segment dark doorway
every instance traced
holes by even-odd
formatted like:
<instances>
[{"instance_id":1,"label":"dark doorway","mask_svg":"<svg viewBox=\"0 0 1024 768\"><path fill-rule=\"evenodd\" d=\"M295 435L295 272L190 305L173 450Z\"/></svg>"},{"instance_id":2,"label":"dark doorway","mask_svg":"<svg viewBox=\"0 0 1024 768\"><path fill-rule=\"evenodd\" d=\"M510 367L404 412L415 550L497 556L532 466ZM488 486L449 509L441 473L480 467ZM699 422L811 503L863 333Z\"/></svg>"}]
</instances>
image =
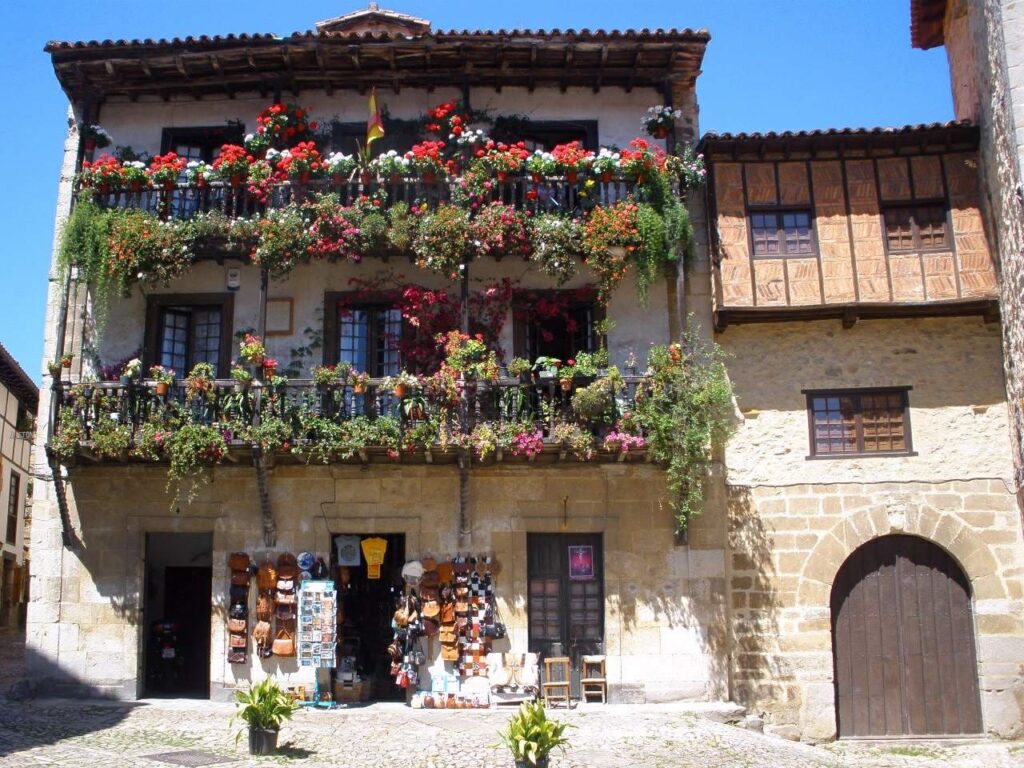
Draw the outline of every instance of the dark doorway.
<instances>
[{"instance_id":1,"label":"dark doorway","mask_svg":"<svg viewBox=\"0 0 1024 768\"><path fill-rule=\"evenodd\" d=\"M579 697L580 656L604 653L603 547L601 534L527 534L528 562L528 583L529 650L547 656L569 656L571 660L572 695Z\"/></svg>"},{"instance_id":2,"label":"dark doorway","mask_svg":"<svg viewBox=\"0 0 1024 768\"><path fill-rule=\"evenodd\" d=\"M856 550L840 568L832 589L831 605L838 729L839 737L924 736L975 734L982 732L970 586L963 572L951 556L935 544L914 536L894 535L873 540Z\"/></svg>"},{"instance_id":3,"label":"dark doorway","mask_svg":"<svg viewBox=\"0 0 1024 768\"><path fill-rule=\"evenodd\" d=\"M212 534L149 533L146 537L144 623L144 696L155 697L209 698L212 567Z\"/></svg>"},{"instance_id":4,"label":"dark doorway","mask_svg":"<svg viewBox=\"0 0 1024 768\"><path fill-rule=\"evenodd\" d=\"M338 633L341 649L339 661L344 657L354 657L356 668L364 682L370 686L370 699L376 701L405 701L405 690L396 685L390 673L391 660L386 650L393 638L392 620L403 590L401 570L405 562L405 534L339 534L334 537L335 545L332 549L332 566L339 592L339 603L343 612ZM371 538L383 538L387 544L379 578L370 579L365 557L360 546L358 553L359 565L347 566L347 585L341 575L338 564L340 544L360 542Z\"/></svg>"}]
</instances>

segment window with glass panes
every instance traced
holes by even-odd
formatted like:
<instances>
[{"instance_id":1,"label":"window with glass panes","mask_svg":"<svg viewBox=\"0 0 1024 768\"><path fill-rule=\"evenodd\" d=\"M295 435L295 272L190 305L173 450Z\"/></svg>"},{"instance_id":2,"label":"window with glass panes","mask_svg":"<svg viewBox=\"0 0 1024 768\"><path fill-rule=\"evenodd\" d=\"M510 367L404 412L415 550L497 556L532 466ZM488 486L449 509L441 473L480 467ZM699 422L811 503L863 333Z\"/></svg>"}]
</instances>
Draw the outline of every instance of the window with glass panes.
<instances>
[{"instance_id":1,"label":"window with glass panes","mask_svg":"<svg viewBox=\"0 0 1024 768\"><path fill-rule=\"evenodd\" d=\"M11 471L10 478L8 505L8 511L6 531L6 542L9 544L14 544L17 533L20 490L20 476L17 472Z\"/></svg>"},{"instance_id":2,"label":"window with glass panes","mask_svg":"<svg viewBox=\"0 0 1024 768\"><path fill-rule=\"evenodd\" d=\"M807 393L812 456L832 456L874 454L906 454L911 452L908 395L908 389L892 389L836 391Z\"/></svg>"},{"instance_id":3,"label":"window with glass panes","mask_svg":"<svg viewBox=\"0 0 1024 768\"><path fill-rule=\"evenodd\" d=\"M526 342L525 349L516 353L531 360L541 356L557 358L564 361L574 357L579 352L594 352L598 347L598 338L593 326L599 319L600 309L592 303L585 302L571 305L551 314L537 311L536 308L525 308L522 312L525 316L521 325L525 332Z\"/></svg>"},{"instance_id":4,"label":"window with glass panes","mask_svg":"<svg viewBox=\"0 0 1024 768\"><path fill-rule=\"evenodd\" d=\"M810 256L816 253L814 244L811 212L806 210L790 210L786 211L757 211L749 214L754 257Z\"/></svg>"},{"instance_id":5,"label":"window with glass panes","mask_svg":"<svg viewBox=\"0 0 1024 768\"><path fill-rule=\"evenodd\" d=\"M337 362L348 362L355 370L368 372L371 377L393 376L399 372L401 364L399 346L402 333L402 317L399 309L383 305L342 305L338 305L338 337Z\"/></svg>"},{"instance_id":6,"label":"window with glass panes","mask_svg":"<svg viewBox=\"0 0 1024 768\"><path fill-rule=\"evenodd\" d=\"M945 204L932 204L928 205L911 205L890 206L883 209L886 241L889 252L910 252L945 249L949 248L947 233L947 210Z\"/></svg>"},{"instance_id":7,"label":"window with glass panes","mask_svg":"<svg viewBox=\"0 0 1024 768\"><path fill-rule=\"evenodd\" d=\"M160 365L184 374L198 363L211 363L219 376L219 363L221 354L222 312L220 307L169 306L161 310L157 353L156 358Z\"/></svg>"}]
</instances>

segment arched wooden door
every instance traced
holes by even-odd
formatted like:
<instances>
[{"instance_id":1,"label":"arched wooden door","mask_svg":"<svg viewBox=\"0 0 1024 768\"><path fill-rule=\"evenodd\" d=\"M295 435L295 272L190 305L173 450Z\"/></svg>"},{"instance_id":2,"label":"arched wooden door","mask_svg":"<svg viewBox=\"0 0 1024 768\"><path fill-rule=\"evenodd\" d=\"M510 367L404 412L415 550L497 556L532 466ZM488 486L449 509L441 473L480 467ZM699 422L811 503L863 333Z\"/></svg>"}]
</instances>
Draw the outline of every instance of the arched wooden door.
<instances>
[{"instance_id":1,"label":"arched wooden door","mask_svg":"<svg viewBox=\"0 0 1024 768\"><path fill-rule=\"evenodd\" d=\"M841 567L832 589L831 608L838 728L839 737L976 734L982 727L978 686L973 617L969 583L957 563L941 548L919 537L894 535L872 540L855 551Z\"/></svg>"}]
</instances>

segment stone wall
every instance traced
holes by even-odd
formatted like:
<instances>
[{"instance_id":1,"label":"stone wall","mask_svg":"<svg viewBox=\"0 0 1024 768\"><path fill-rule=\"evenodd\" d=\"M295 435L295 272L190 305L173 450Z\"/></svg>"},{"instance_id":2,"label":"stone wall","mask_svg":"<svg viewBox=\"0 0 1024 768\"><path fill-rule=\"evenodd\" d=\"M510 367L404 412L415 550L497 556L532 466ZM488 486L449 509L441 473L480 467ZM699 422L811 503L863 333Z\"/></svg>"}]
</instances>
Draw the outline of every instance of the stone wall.
<instances>
[{"instance_id":1,"label":"stone wall","mask_svg":"<svg viewBox=\"0 0 1024 768\"><path fill-rule=\"evenodd\" d=\"M646 463L544 466L511 463L471 469L468 499L472 533L462 550L492 551L502 565L496 589L512 649L527 650L527 533L596 532L604 534L605 633L609 683L613 700L645 701L726 698L724 523L720 516L696 521L689 549L674 546L671 512L663 507L664 473ZM125 699L137 696L142 647L140 631L144 536L147 532L212 532L214 572L210 672L214 697L226 697L236 685L270 674L289 684L308 682L309 670L300 670L293 659L252 660L248 666L227 665L224 623L228 586L227 554L241 549L261 559L263 551L255 474L251 468L219 467L194 504L173 508L165 492L165 470L151 467L104 466L72 469L69 486L81 544L73 550L61 548L56 511L47 504L37 517L40 574L29 612L30 679L41 681L58 676ZM277 551L328 550L331 533L404 533L407 556L457 552L459 483L455 465L421 466L382 465L313 467L280 464L270 472L269 486L278 530Z\"/></svg>"},{"instance_id":2,"label":"stone wall","mask_svg":"<svg viewBox=\"0 0 1024 768\"><path fill-rule=\"evenodd\" d=\"M732 693L737 701L765 714L770 728L785 736L819 741L836 734L831 637L830 591L838 569L854 549L877 536L898 532L922 536L948 550L967 573L973 592L984 723L990 733L1012 737L1021 733L1021 702L1024 698L1024 621L1024 552L1015 511L998 327L975 318L862 321L847 331L836 321L735 326L716 337L731 357L729 368L739 408L739 426L726 451L730 555L727 562L732 656ZM809 435L804 390L908 385L914 455L903 457L841 458L807 461Z\"/></svg>"}]
</instances>

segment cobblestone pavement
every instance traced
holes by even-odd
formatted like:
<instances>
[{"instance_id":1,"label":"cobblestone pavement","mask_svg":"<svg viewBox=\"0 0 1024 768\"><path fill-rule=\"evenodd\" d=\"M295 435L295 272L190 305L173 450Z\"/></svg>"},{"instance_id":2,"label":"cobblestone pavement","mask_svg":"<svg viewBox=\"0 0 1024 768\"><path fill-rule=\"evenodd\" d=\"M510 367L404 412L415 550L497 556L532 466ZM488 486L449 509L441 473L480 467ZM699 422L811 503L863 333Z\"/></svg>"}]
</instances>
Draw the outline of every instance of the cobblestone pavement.
<instances>
[{"instance_id":1,"label":"cobblestone pavement","mask_svg":"<svg viewBox=\"0 0 1024 768\"><path fill-rule=\"evenodd\" d=\"M149 701L130 704L61 700L38 700L0 705L0 765L16 767L110 768L171 765L146 756L197 749L224 759L226 767L286 765L340 768L372 766L383 768L459 768L463 766L511 768L512 764L495 734L508 716L507 711L415 711L393 703L329 711L301 711L281 732L281 755L264 758L249 758L244 736L236 745L230 705L187 701ZM1024 744L980 740L972 743L926 742L874 745L844 743L812 747L705 720L671 706L593 706L555 714L577 726L570 732L573 748L551 762L554 768L604 768L641 765L645 768L740 766L751 768L931 768L942 765L963 768L999 768L1024 765Z\"/></svg>"}]
</instances>

